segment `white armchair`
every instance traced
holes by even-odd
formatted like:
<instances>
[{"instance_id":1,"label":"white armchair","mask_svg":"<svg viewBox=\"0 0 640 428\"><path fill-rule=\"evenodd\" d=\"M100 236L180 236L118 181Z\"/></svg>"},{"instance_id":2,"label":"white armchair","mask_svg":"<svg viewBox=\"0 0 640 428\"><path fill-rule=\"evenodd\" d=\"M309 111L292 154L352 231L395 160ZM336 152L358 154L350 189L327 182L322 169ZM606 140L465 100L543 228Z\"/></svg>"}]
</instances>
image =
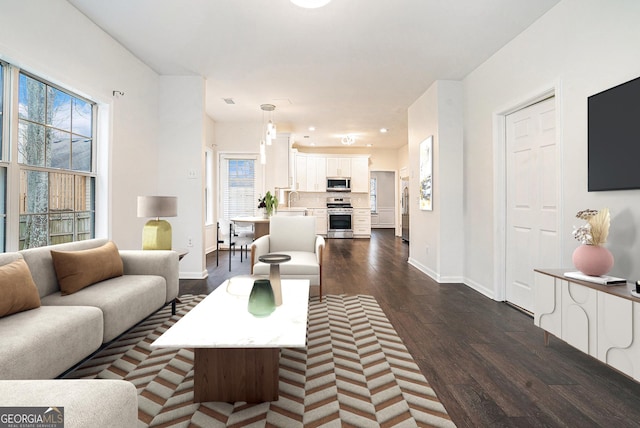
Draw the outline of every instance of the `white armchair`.
<instances>
[{"instance_id":1,"label":"white armchair","mask_svg":"<svg viewBox=\"0 0 640 428\"><path fill-rule=\"evenodd\" d=\"M270 220L270 233L255 240L251 247L251 274L256 275L269 275L270 265L259 261L259 256L271 253L286 254L291 256L291 260L280 265L280 274L282 279L310 279L310 286L318 286L320 301L322 297L322 259L325 243L324 238L316 234L315 216L273 216Z\"/></svg>"}]
</instances>

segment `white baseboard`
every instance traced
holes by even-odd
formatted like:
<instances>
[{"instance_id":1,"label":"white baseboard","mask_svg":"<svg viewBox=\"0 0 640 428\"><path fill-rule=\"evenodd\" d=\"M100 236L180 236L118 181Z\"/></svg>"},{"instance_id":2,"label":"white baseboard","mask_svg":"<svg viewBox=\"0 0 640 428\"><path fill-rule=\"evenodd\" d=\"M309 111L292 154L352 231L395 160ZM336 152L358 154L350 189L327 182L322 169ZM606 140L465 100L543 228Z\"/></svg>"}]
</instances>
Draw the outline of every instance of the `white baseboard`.
<instances>
[{"instance_id":1,"label":"white baseboard","mask_svg":"<svg viewBox=\"0 0 640 428\"><path fill-rule=\"evenodd\" d=\"M179 279L206 279L208 276L208 272L206 269L201 272L188 272L180 271L179 274Z\"/></svg>"},{"instance_id":2,"label":"white baseboard","mask_svg":"<svg viewBox=\"0 0 640 428\"><path fill-rule=\"evenodd\" d=\"M408 263L427 275L435 281L439 283L461 283L495 301L495 295L494 290L488 288L476 282L462 276L442 276L431 269L412 258L409 258Z\"/></svg>"},{"instance_id":3,"label":"white baseboard","mask_svg":"<svg viewBox=\"0 0 640 428\"><path fill-rule=\"evenodd\" d=\"M493 300L496 300L495 295L494 289L490 289L485 286L467 278L465 278L464 281L465 285L466 285L478 292Z\"/></svg>"},{"instance_id":4,"label":"white baseboard","mask_svg":"<svg viewBox=\"0 0 640 428\"><path fill-rule=\"evenodd\" d=\"M412 258L409 258L408 263L421 271L437 282L440 283L464 283L464 278L461 276L444 276L439 274L428 267L422 264L418 261Z\"/></svg>"}]
</instances>

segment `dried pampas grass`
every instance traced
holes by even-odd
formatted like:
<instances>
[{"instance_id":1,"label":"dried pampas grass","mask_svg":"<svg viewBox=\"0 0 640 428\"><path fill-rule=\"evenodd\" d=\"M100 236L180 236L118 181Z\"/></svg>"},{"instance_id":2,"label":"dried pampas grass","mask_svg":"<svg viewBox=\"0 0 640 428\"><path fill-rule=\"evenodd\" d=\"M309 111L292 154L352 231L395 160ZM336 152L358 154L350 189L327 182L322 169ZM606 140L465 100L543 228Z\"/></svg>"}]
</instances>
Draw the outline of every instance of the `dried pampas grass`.
<instances>
[{"instance_id":1,"label":"dried pampas grass","mask_svg":"<svg viewBox=\"0 0 640 428\"><path fill-rule=\"evenodd\" d=\"M601 245L605 243L607 239L610 226L610 213L607 207L599 211L589 209L580 211L576 215L576 217L587 221L587 224L575 229L573 233L575 238L584 244L593 245Z\"/></svg>"}]
</instances>

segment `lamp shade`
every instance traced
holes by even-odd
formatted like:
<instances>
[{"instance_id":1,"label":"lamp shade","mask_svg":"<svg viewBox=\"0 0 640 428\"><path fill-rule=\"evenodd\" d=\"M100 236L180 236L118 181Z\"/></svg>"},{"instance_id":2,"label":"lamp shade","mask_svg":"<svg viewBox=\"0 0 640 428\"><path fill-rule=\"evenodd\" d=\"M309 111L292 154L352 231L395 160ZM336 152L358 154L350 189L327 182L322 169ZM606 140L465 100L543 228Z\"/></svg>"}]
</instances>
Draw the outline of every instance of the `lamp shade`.
<instances>
[{"instance_id":1,"label":"lamp shade","mask_svg":"<svg viewBox=\"0 0 640 428\"><path fill-rule=\"evenodd\" d=\"M157 218L162 217L173 217L177 216L177 197L171 196L138 196L137 205L137 217L153 217Z\"/></svg>"}]
</instances>

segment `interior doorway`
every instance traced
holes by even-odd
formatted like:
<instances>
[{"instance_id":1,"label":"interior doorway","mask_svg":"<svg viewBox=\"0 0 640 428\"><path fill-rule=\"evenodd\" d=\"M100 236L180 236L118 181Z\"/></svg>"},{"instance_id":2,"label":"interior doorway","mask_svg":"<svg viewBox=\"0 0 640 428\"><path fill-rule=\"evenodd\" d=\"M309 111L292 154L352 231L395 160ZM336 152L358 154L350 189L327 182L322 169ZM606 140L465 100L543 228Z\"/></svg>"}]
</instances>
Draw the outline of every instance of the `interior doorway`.
<instances>
[{"instance_id":1,"label":"interior doorway","mask_svg":"<svg viewBox=\"0 0 640 428\"><path fill-rule=\"evenodd\" d=\"M401 237L403 241L408 243L410 238L409 221L409 177L401 177L401 184L400 188L401 196L401 201L400 203L401 207Z\"/></svg>"},{"instance_id":2,"label":"interior doorway","mask_svg":"<svg viewBox=\"0 0 640 428\"><path fill-rule=\"evenodd\" d=\"M396 228L396 219L395 172L389 171L371 171L370 175L371 185L371 228Z\"/></svg>"},{"instance_id":3,"label":"interior doorway","mask_svg":"<svg viewBox=\"0 0 640 428\"><path fill-rule=\"evenodd\" d=\"M506 211L505 244L505 300L510 303L529 312L533 312L535 287L533 268L558 265L560 244L559 229L559 178L560 174L559 151L557 141L555 100L553 96L506 115L505 120Z\"/></svg>"}]
</instances>

